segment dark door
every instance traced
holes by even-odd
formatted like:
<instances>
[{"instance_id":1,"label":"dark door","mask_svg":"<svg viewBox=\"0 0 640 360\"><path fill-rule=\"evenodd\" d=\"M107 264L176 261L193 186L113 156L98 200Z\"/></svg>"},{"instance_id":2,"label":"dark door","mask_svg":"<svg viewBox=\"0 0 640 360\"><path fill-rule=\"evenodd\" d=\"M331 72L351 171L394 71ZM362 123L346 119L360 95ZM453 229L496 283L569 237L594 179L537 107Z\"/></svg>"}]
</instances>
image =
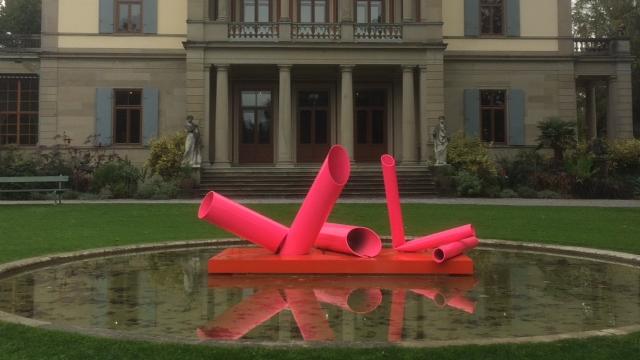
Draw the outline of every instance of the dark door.
<instances>
[{"instance_id":1,"label":"dark door","mask_svg":"<svg viewBox=\"0 0 640 360\"><path fill-rule=\"evenodd\" d=\"M271 89L264 88L262 89L241 89L238 95L238 101L239 109L238 113L239 127L239 162L243 164L260 163L273 163L273 93Z\"/></svg>"},{"instance_id":2,"label":"dark door","mask_svg":"<svg viewBox=\"0 0 640 360\"><path fill-rule=\"evenodd\" d=\"M355 99L355 160L359 162L378 162L381 156L387 152L386 102L386 90L375 89L356 90Z\"/></svg>"},{"instance_id":3,"label":"dark door","mask_svg":"<svg viewBox=\"0 0 640 360\"><path fill-rule=\"evenodd\" d=\"M330 132L329 99L329 91L302 91L298 92L297 101L297 127L298 131L297 138L297 162L302 163L315 163L322 162L330 147L330 143L329 136Z\"/></svg>"}]
</instances>

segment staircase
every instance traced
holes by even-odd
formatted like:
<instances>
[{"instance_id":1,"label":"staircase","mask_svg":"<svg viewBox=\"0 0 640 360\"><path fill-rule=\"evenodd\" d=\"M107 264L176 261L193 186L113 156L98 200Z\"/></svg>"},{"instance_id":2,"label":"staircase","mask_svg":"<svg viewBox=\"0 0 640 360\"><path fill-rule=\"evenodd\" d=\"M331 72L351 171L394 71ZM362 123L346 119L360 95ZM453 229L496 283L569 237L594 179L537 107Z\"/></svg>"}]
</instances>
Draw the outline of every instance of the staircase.
<instances>
[{"instance_id":1,"label":"staircase","mask_svg":"<svg viewBox=\"0 0 640 360\"><path fill-rule=\"evenodd\" d=\"M306 167L285 168L263 167L236 167L223 169L208 167L202 168L199 192L201 196L212 190L232 198L304 198L316 175L319 167ZM384 188L381 169L379 166L364 166L353 165L350 179L342 194L343 197L358 198L384 198ZM431 171L426 166L402 166L397 168L400 195L404 197L431 197L437 195Z\"/></svg>"}]
</instances>

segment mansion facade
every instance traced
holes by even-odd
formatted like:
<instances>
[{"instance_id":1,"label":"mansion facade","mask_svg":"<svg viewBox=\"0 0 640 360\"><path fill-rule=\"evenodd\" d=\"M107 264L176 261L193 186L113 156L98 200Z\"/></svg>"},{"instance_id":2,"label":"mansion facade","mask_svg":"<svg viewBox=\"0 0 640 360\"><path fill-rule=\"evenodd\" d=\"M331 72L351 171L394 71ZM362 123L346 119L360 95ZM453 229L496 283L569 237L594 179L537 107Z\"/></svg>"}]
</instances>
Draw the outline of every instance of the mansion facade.
<instances>
[{"instance_id":1,"label":"mansion facade","mask_svg":"<svg viewBox=\"0 0 640 360\"><path fill-rule=\"evenodd\" d=\"M201 130L204 166L221 167L258 166L292 167L321 162L331 144L344 144L357 165L377 162L382 153L391 153L405 166L433 162L432 132L443 116L450 135L458 132L484 140L497 152L535 145L540 121L553 117L574 121L578 120L578 92L587 97L582 126L588 137L632 138L631 59L628 39L576 39L572 36L571 0L47 0L42 2L42 33L38 36L4 35L0 43L0 145L15 145L26 148L57 143L62 135L73 145L109 147L139 163L147 158L150 139L184 130L185 116L192 115ZM608 89L606 119L597 118L596 92L600 88Z\"/></svg>"}]
</instances>

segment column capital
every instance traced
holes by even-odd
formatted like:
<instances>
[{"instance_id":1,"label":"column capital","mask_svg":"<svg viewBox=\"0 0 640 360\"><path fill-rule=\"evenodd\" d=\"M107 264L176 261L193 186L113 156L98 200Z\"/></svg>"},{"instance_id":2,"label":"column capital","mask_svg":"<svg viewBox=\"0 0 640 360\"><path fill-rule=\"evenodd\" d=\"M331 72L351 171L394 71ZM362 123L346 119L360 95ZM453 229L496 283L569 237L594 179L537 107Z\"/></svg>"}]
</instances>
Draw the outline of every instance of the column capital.
<instances>
[{"instance_id":1,"label":"column capital","mask_svg":"<svg viewBox=\"0 0 640 360\"><path fill-rule=\"evenodd\" d=\"M217 71L228 71L230 67L230 64L214 64L215 67Z\"/></svg>"},{"instance_id":2,"label":"column capital","mask_svg":"<svg viewBox=\"0 0 640 360\"><path fill-rule=\"evenodd\" d=\"M355 65L339 65L341 72L352 72L355 67Z\"/></svg>"},{"instance_id":3,"label":"column capital","mask_svg":"<svg viewBox=\"0 0 640 360\"><path fill-rule=\"evenodd\" d=\"M288 64L281 64L277 65L279 70L282 71L290 72L293 66L294 65Z\"/></svg>"},{"instance_id":4,"label":"column capital","mask_svg":"<svg viewBox=\"0 0 640 360\"><path fill-rule=\"evenodd\" d=\"M405 65L401 65L403 72L413 72L416 67L416 65L409 65L403 64Z\"/></svg>"}]
</instances>

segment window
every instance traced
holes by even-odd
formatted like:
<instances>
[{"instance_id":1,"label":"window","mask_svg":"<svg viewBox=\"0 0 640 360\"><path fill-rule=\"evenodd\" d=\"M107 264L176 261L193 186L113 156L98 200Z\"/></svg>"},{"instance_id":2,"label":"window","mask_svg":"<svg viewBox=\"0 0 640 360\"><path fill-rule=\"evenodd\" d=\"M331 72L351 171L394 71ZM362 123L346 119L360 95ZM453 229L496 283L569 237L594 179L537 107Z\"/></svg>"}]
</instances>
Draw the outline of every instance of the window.
<instances>
[{"instance_id":1,"label":"window","mask_svg":"<svg viewBox=\"0 0 640 360\"><path fill-rule=\"evenodd\" d=\"M272 101L271 95L271 91L267 90L261 90L259 91L241 91L240 97L242 118L241 121L241 140L242 144L269 144L271 140Z\"/></svg>"},{"instance_id":2,"label":"window","mask_svg":"<svg viewBox=\"0 0 640 360\"><path fill-rule=\"evenodd\" d=\"M27 75L23 76L17 75L13 75L4 77L0 76L0 145L36 145L38 141L38 121L39 99L39 81L37 77Z\"/></svg>"},{"instance_id":3,"label":"window","mask_svg":"<svg viewBox=\"0 0 640 360\"><path fill-rule=\"evenodd\" d=\"M116 0L116 6L117 32L130 33L141 33L143 29L142 16L142 0Z\"/></svg>"},{"instance_id":4,"label":"window","mask_svg":"<svg viewBox=\"0 0 640 360\"><path fill-rule=\"evenodd\" d=\"M480 0L480 33L483 35L504 35L504 17L505 11L504 4L504 0Z\"/></svg>"},{"instance_id":5,"label":"window","mask_svg":"<svg viewBox=\"0 0 640 360\"><path fill-rule=\"evenodd\" d=\"M329 10L327 0L300 0L300 4L299 9L300 12L299 17L301 23L324 23L328 22L328 14Z\"/></svg>"},{"instance_id":6,"label":"window","mask_svg":"<svg viewBox=\"0 0 640 360\"><path fill-rule=\"evenodd\" d=\"M114 101L114 113L115 115L114 124L115 144L141 144L142 112L142 90L138 89L116 89L114 92L115 103Z\"/></svg>"},{"instance_id":7,"label":"window","mask_svg":"<svg viewBox=\"0 0 640 360\"><path fill-rule=\"evenodd\" d=\"M501 143L506 143L506 90L480 90L480 97L481 129L481 139L486 142Z\"/></svg>"},{"instance_id":8,"label":"window","mask_svg":"<svg viewBox=\"0 0 640 360\"><path fill-rule=\"evenodd\" d=\"M242 21L247 23L264 22L269 22L271 18L271 0L243 0L243 12Z\"/></svg>"},{"instance_id":9,"label":"window","mask_svg":"<svg viewBox=\"0 0 640 360\"><path fill-rule=\"evenodd\" d=\"M357 23L383 23L384 16L383 5L383 0L356 0L356 19Z\"/></svg>"}]
</instances>

